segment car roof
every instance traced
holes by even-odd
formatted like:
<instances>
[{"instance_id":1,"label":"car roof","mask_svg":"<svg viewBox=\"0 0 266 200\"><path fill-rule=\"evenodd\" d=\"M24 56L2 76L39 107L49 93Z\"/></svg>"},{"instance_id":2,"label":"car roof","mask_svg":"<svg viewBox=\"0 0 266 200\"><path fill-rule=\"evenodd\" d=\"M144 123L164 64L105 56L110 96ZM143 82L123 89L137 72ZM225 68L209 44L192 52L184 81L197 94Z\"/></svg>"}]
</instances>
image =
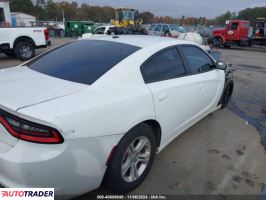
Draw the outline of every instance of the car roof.
<instances>
[{"instance_id":1,"label":"car roof","mask_svg":"<svg viewBox=\"0 0 266 200\"><path fill-rule=\"evenodd\" d=\"M130 45L136 46L141 48L145 48L151 46L161 44L165 44L169 43L169 45L192 44L196 44L194 43L189 41L179 40L175 38L171 38L159 36L138 35L107 35L109 36L92 37L88 38L84 38L84 40L89 40L87 39L94 40L101 40L108 41L117 42Z\"/></svg>"}]
</instances>

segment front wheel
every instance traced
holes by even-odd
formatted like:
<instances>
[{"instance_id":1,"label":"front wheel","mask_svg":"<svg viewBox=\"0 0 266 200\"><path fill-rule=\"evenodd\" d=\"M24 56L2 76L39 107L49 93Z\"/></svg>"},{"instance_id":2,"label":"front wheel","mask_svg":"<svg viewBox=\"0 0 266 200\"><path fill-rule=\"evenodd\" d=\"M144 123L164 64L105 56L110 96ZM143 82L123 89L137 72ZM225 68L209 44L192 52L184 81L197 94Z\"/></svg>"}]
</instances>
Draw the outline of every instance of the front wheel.
<instances>
[{"instance_id":1,"label":"front wheel","mask_svg":"<svg viewBox=\"0 0 266 200\"><path fill-rule=\"evenodd\" d=\"M231 98L233 91L234 85L232 80L228 82L225 86L225 88L220 102L221 106L221 109L225 108L228 104Z\"/></svg>"},{"instance_id":2,"label":"front wheel","mask_svg":"<svg viewBox=\"0 0 266 200\"><path fill-rule=\"evenodd\" d=\"M213 40L213 46L216 47L221 47L223 44L223 42L221 38L219 37L215 37Z\"/></svg>"},{"instance_id":3,"label":"front wheel","mask_svg":"<svg viewBox=\"0 0 266 200\"><path fill-rule=\"evenodd\" d=\"M20 42L17 44L16 45L14 49L14 52L17 58L18 58L23 61L29 60L35 56L35 49L33 45L34 44L32 44L28 42Z\"/></svg>"},{"instance_id":4,"label":"front wheel","mask_svg":"<svg viewBox=\"0 0 266 200\"><path fill-rule=\"evenodd\" d=\"M122 194L127 193L131 191L141 184L149 172L154 159L156 148L156 140L155 135L152 129L149 125L145 124L141 124L128 132L122 139L116 147L114 156L109 164L107 171L105 176L104 183L111 191L115 193Z\"/></svg>"}]
</instances>

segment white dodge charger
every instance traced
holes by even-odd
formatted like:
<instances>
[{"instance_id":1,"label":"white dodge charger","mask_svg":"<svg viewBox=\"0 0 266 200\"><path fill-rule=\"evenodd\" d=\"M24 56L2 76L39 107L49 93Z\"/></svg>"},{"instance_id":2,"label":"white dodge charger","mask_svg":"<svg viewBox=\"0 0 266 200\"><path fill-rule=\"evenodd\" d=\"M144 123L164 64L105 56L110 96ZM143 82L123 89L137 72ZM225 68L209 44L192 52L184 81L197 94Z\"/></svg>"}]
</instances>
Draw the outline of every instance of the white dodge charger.
<instances>
[{"instance_id":1,"label":"white dodge charger","mask_svg":"<svg viewBox=\"0 0 266 200\"><path fill-rule=\"evenodd\" d=\"M193 43L169 38L146 36L105 36L74 41L55 49L19 66L13 68L0 70L0 184L6 187L55 187L56 194L77 195L96 189L102 183L115 193L126 193L137 187L144 180L150 169L156 152L159 152L180 134L204 117L218 109L227 105L233 90L233 81L226 77L226 63L216 61L199 46Z\"/></svg>"}]
</instances>

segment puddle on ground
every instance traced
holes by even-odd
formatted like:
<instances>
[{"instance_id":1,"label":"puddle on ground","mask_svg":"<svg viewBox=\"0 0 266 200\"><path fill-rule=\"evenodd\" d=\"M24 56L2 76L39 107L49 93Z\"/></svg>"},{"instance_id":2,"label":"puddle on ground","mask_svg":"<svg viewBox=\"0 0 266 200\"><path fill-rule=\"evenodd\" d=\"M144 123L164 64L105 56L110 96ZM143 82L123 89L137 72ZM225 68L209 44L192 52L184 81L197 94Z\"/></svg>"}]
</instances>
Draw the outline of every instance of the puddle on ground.
<instances>
[{"instance_id":1,"label":"puddle on ground","mask_svg":"<svg viewBox=\"0 0 266 200\"><path fill-rule=\"evenodd\" d=\"M262 73L266 73L266 69L264 67L251 65L243 64L239 64L235 65L235 68L244 69L248 71L253 71Z\"/></svg>"},{"instance_id":2,"label":"puddle on ground","mask_svg":"<svg viewBox=\"0 0 266 200\"><path fill-rule=\"evenodd\" d=\"M266 118L265 116L255 117L254 116L252 117L247 114L247 113L240 109L239 108L237 105L234 97L233 96L230 102L227 107L227 109L228 109L234 113L238 116L242 118L248 122L248 124L250 124L254 126L260 134L261 138L261 142L266 152L266 129L265 122L266 120L263 120ZM261 105L261 107L264 107L264 105Z\"/></svg>"}]
</instances>

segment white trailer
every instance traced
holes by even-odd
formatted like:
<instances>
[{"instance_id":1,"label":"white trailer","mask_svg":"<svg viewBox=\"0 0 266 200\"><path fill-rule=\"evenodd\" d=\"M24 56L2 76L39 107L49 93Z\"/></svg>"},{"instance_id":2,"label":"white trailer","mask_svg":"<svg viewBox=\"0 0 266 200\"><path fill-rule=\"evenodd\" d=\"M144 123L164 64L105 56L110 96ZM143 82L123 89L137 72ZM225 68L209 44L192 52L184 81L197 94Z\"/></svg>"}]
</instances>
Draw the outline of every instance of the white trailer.
<instances>
[{"instance_id":1,"label":"white trailer","mask_svg":"<svg viewBox=\"0 0 266 200\"><path fill-rule=\"evenodd\" d=\"M34 24L36 21L36 17L25 13L19 12L11 12L11 15L14 20L16 20L16 26L19 27L31 27L33 22Z\"/></svg>"}]
</instances>

